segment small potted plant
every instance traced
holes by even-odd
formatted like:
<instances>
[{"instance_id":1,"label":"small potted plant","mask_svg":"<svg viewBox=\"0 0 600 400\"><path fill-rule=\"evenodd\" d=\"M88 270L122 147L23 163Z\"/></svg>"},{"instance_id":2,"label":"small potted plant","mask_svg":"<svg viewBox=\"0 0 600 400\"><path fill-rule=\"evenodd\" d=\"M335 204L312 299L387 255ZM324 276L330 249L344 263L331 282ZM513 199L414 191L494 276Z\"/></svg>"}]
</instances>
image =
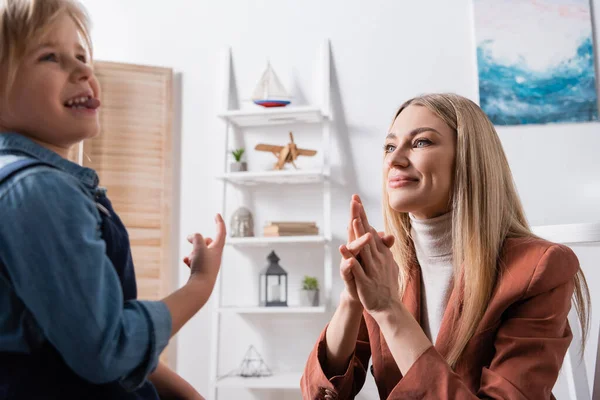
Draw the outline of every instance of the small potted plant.
<instances>
[{"instance_id":1,"label":"small potted plant","mask_svg":"<svg viewBox=\"0 0 600 400\"><path fill-rule=\"evenodd\" d=\"M241 161L243 155L245 151L245 149L244 148L241 148L234 150L231 152L233 156L235 161L230 164L230 172L238 172L247 171L247 163Z\"/></svg>"},{"instance_id":2,"label":"small potted plant","mask_svg":"<svg viewBox=\"0 0 600 400\"><path fill-rule=\"evenodd\" d=\"M316 277L305 276L302 282L302 290L301 301L303 306L319 307L319 288L318 281Z\"/></svg>"}]
</instances>

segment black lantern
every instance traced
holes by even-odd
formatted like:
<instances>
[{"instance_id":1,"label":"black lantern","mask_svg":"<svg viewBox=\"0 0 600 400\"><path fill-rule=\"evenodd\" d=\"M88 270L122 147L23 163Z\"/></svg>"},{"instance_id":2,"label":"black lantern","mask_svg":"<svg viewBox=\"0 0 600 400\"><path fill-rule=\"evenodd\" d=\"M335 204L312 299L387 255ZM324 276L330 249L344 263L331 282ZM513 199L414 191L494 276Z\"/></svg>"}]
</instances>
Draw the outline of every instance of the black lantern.
<instances>
[{"instance_id":1,"label":"black lantern","mask_svg":"<svg viewBox=\"0 0 600 400\"><path fill-rule=\"evenodd\" d=\"M288 282L287 273L278 263L280 259L273 250L267 258L269 262L268 266L262 270L259 279L259 305L265 307L287 307L288 286Z\"/></svg>"}]
</instances>

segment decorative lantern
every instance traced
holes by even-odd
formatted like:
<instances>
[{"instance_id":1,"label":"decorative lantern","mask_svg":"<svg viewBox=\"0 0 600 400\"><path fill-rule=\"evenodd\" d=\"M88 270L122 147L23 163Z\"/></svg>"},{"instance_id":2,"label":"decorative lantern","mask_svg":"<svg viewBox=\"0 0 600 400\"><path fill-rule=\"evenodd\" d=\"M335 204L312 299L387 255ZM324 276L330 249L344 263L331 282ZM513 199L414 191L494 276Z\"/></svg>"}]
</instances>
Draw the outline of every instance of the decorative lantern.
<instances>
[{"instance_id":1,"label":"decorative lantern","mask_svg":"<svg viewBox=\"0 0 600 400\"><path fill-rule=\"evenodd\" d=\"M262 270L259 279L259 304L263 307L287 307L288 287L288 280L287 273L279 264L279 258L273 250L267 258L269 262L268 266Z\"/></svg>"}]
</instances>

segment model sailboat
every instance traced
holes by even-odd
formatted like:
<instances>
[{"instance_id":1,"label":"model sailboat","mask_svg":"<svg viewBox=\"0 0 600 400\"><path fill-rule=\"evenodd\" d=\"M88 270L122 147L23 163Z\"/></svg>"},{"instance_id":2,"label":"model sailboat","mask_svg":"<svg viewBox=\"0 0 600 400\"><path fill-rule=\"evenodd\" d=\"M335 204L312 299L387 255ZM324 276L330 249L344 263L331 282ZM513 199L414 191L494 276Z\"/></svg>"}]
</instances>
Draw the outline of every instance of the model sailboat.
<instances>
[{"instance_id":1,"label":"model sailboat","mask_svg":"<svg viewBox=\"0 0 600 400\"><path fill-rule=\"evenodd\" d=\"M253 94L252 99L255 104L265 107L282 107L290 104L290 97L283 86L269 63L268 63L267 67L260 80Z\"/></svg>"}]
</instances>

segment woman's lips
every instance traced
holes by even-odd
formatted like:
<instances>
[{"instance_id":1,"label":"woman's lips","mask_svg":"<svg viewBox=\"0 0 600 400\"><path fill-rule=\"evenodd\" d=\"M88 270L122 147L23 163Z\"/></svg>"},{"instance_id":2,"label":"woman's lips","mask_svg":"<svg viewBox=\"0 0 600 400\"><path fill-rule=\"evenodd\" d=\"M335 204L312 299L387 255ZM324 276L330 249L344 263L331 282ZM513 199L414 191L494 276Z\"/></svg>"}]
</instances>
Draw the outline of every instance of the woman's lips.
<instances>
[{"instance_id":1,"label":"woman's lips","mask_svg":"<svg viewBox=\"0 0 600 400\"><path fill-rule=\"evenodd\" d=\"M412 185L418 182L418 179L409 177L392 177L388 179L388 187L391 188L400 188Z\"/></svg>"}]
</instances>

